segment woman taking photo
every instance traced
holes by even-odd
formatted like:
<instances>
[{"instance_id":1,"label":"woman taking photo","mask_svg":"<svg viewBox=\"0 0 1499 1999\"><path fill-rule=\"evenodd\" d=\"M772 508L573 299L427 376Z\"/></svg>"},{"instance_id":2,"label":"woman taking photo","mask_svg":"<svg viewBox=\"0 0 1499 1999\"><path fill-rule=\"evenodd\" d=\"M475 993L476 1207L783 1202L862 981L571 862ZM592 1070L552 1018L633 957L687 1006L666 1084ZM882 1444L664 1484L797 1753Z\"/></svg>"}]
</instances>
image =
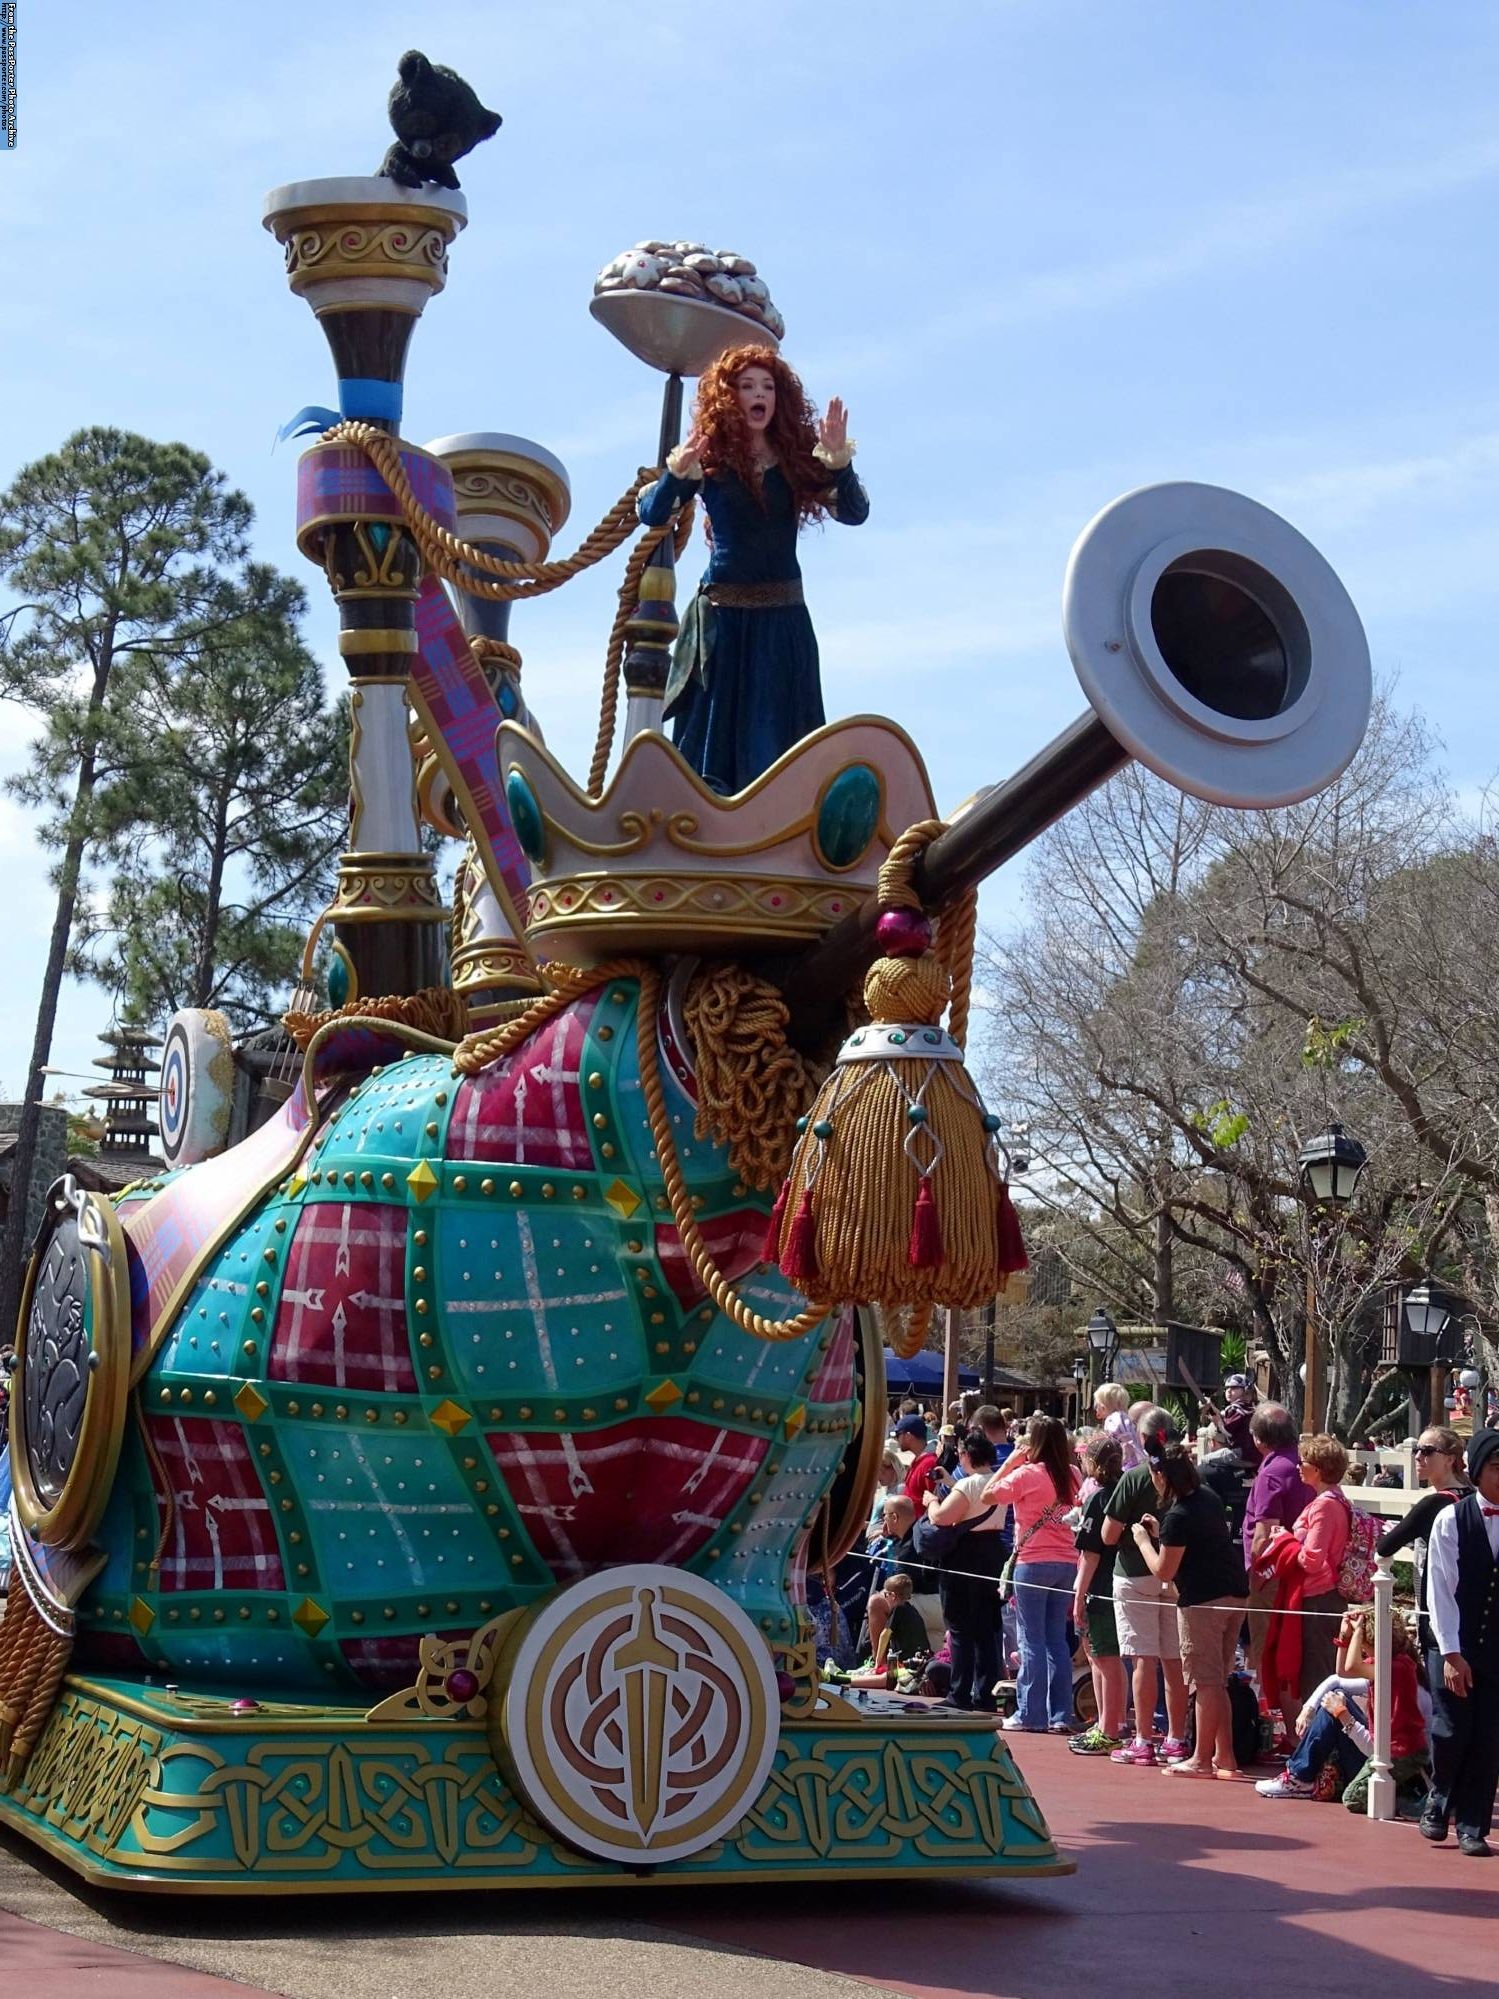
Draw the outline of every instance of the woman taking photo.
<instances>
[{"instance_id":1,"label":"woman taking photo","mask_svg":"<svg viewBox=\"0 0 1499 1999\"><path fill-rule=\"evenodd\" d=\"M1006 1730L1071 1734L1074 1703L1071 1655L1067 1640L1067 1620L1075 1579L1075 1544L1066 1517L1074 1503L1080 1484L1064 1425L1056 1417L1032 1416L1024 1442L983 1492L984 1503L1015 1509L1013 1574L1020 1653L1016 1712L1000 1725Z\"/></svg>"},{"instance_id":2,"label":"woman taking photo","mask_svg":"<svg viewBox=\"0 0 1499 1999\"><path fill-rule=\"evenodd\" d=\"M927 1494L927 1518L936 1526L962 1530L941 1570L939 1590L950 1641L951 1678L948 1705L965 1710L993 1713L996 1708L995 1686L1001 1675L1001 1609L999 1582L1006 1555L1003 1509L986 1501L984 1492L995 1472L995 1448L979 1429L964 1434L957 1451L958 1479L944 1491Z\"/></svg>"},{"instance_id":3,"label":"woman taking photo","mask_svg":"<svg viewBox=\"0 0 1499 1999\"><path fill-rule=\"evenodd\" d=\"M1167 1766L1167 1774L1249 1782L1236 1761L1227 1679L1234 1666L1240 1632L1248 1606L1248 1583L1241 1552L1232 1537L1226 1511L1216 1494L1201 1484L1196 1462L1182 1444L1170 1444L1151 1465L1151 1475L1164 1509L1159 1520L1148 1516L1132 1528L1133 1538L1150 1572L1162 1582L1175 1582L1182 1668L1197 1704L1194 1754Z\"/></svg>"}]
</instances>

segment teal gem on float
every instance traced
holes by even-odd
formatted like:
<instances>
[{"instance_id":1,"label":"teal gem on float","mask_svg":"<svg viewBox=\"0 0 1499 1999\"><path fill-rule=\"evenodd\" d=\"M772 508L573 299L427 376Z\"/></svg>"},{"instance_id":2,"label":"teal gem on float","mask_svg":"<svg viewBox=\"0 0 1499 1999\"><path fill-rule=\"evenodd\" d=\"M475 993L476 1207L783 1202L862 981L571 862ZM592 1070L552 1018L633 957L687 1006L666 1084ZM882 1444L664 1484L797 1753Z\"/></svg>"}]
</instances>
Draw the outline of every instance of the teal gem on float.
<instances>
[{"instance_id":1,"label":"teal gem on float","mask_svg":"<svg viewBox=\"0 0 1499 1999\"><path fill-rule=\"evenodd\" d=\"M991 1134L999 1131L1002 1121L998 1116L992 1113L984 1113L982 1120L982 1127L985 1132Z\"/></svg>"},{"instance_id":2,"label":"teal gem on float","mask_svg":"<svg viewBox=\"0 0 1499 1999\"><path fill-rule=\"evenodd\" d=\"M882 804L882 784L876 772L866 764L853 764L838 773L825 790L817 815L814 837L819 856L832 868L846 868L855 864L867 850L878 829Z\"/></svg>"},{"instance_id":3,"label":"teal gem on float","mask_svg":"<svg viewBox=\"0 0 1499 1999\"><path fill-rule=\"evenodd\" d=\"M821 1141L827 1141L833 1134L833 1124L826 1120L820 1120L812 1126L814 1136Z\"/></svg>"},{"instance_id":4,"label":"teal gem on float","mask_svg":"<svg viewBox=\"0 0 1499 1999\"><path fill-rule=\"evenodd\" d=\"M925 1124L928 1120L928 1112L927 1107L921 1104L914 1104L908 1107L907 1115L908 1121L914 1125Z\"/></svg>"},{"instance_id":5,"label":"teal gem on float","mask_svg":"<svg viewBox=\"0 0 1499 1999\"><path fill-rule=\"evenodd\" d=\"M512 769L506 779L506 797L517 838L526 856L537 866L544 861L546 853L546 839L544 819L538 799L527 778L518 770Z\"/></svg>"},{"instance_id":6,"label":"teal gem on float","mask_svg":"<svg viewBox=\"0 0 1499 1999\"><path fill-rule=\"evenodd\" d=\"M326 980L326 986L330 1006L336 1010L345 1005L350 997L350 980L348 964L341 954L335 953L330 962Z\"/></svg>"}]
</instances>

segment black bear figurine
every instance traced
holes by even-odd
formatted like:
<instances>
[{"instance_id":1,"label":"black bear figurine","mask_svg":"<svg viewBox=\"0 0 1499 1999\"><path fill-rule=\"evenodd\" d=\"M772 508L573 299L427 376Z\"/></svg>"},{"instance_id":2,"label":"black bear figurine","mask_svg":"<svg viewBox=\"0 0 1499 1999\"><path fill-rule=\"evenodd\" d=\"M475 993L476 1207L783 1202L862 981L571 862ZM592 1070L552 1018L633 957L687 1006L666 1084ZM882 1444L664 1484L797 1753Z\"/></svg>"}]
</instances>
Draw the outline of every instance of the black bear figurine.
<instances>
[{"instance_id":1,"label":"black bear figurine","mask_svg":"<svg viewBox=\"0 0 1499 1999\"><path fill-rule=\"evenodd\" d=\"M502 122L500 114L485 109L473 89L451 69L431 63L423 53L409 49L398 61L398 81L389 94L389 116L396 138L377 173L413 190L429 183L456 190L460 185L452 163L495 134Z\"/></svg>"}]
</instances>

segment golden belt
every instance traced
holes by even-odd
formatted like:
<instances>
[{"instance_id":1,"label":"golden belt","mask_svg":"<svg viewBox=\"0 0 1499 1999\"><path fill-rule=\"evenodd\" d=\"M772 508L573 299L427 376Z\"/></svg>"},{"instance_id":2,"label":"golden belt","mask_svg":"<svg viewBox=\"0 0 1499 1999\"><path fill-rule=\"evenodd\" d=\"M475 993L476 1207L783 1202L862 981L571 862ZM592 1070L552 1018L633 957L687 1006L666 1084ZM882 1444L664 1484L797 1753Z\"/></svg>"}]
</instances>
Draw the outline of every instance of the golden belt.
<instances>
[{"instance_id":1,"label":"golden belt","mask_svg":"<svg viewBox=\"0 0 1499 1999\"><path fill-rule=\"evenodd\" d=\"M798 578L745 583L714 582L703 586L704 593L716 608L778 608L799 605L804 602L802 581Z\"/></svg>"}]
</instances>

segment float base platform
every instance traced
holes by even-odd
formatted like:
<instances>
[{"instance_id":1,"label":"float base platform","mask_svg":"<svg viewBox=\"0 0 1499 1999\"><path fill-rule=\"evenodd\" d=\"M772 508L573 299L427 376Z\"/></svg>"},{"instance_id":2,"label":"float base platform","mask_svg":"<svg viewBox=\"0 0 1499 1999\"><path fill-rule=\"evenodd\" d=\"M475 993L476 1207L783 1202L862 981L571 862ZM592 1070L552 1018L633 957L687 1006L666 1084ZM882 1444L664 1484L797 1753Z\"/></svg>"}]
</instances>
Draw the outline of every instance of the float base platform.
<instances>
[{"instance_id":1,"label":"float base platform","mask_svg":"<svg viewBox=\"0 0 1499 1999\"><path fill-rule=\"evenodd\" d=\"M728 1837L680 1861L637 1869L586 1858L536 1822L498 1767L481 1722L371 1723L363 1706L266 1703L238 1715L220 1693L77 1675L69 1679L27 1767L0 1801L0 1819L91 1882L116 1888L214 1894L580 1887L975 1876L1037 1877L1071 1873L1001 1735L972 1717L882 1700L828 1722L817 1716L783 1723L772 1770L756 1802Z\"/></svg>"}]
</instances>

